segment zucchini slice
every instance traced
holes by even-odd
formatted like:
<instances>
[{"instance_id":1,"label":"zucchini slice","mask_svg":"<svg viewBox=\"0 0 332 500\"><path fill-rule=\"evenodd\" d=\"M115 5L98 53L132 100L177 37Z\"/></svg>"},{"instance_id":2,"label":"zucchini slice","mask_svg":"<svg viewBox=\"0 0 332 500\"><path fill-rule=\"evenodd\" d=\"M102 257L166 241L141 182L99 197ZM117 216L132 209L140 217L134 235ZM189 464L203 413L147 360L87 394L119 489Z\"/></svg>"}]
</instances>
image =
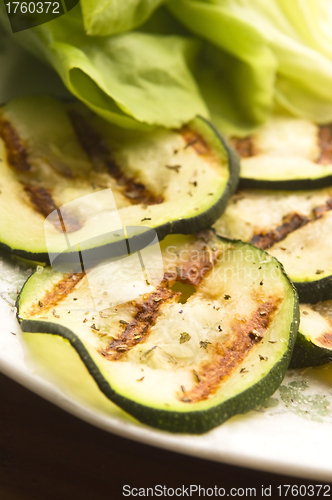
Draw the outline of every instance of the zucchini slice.
<instances>
[{"instance_id":1,"label":"zucchini slice","mask_svg":"<svg viewBox=\"0 0 332 500\"><path fill-rule=\"evenodd\" d=\"M58 335L74 347L102 392L120 407L143 423L173 432L203 433L233 416L253 409L275 391L280 384L289 363L298 325L298 300L296 291L284 272L280 263L262 250L239 241L233 241L217 237L211 229L194 236L169 236L161 243L165 277L160 284L137 298L115 306L119 291L131 286L133 273L128 259L123 259L122 267L110 281L102 282L104 276L109 275L103 266L96 270L102 275L97 298L88 286L89 274L62 274L49 267L33 274L23 287L17 303L19 321L24 332ZM93 303L102 303L102 309L96 310Z\"/></svg>"},{"instance_id":2,"label":"zucchini slice","mask_svg":"<svg viewBox=\"0 0 332 500\"><path fill-rule=\"evenodd\" d=\"M240 188L266 189L295 190L322 188L332 184L332 124L319 126L307 120L289 117L275 116L253 135L243 138L231 137L230 142L237 151L241 159Z\"/></svg>"},{"instance_id":3,"label":"zucchini slice","mask_svg":"<svg viewBox=\"0 0 332 500\"><path fill-rule=\"evenodd\" d=\"M78 102L63 102L50 97L20 97L0 108L0 248L28 259L48 263L49 254L56 255L68 248L66 237L76 245L89 241L85 248L119 243L119 239L111 232L105 232L105 222L111 210L116 210L123 227L147 226L155 229L160 240L170 233L190 233L209 226L220 216L237 185L239 166L237 155L227 145L215 129L204 118L198 118L180 130L156 129L150 132L140 132L120 129L104 121ZM97 194L110 188L114 198L112 208L106 196ZM91 234L104 236L91 240Z\"/></svg>"},{"instance_id":4,"label":"zucchini slice","mask_svg":"<svg viewBox=\"0 0 332 500\"><path fill-rule=\"evenodd\" d=\"M283 264L288 275L295 284L298 290L301 302L315 303L330 298L332 291L332 255L330 250L332 243L332 188L319 190L292 192L276 191L243 190L233 196L225 212L214 225L219 235L231 238L238 238L251 243L266 250Z\"/></svg>"},{"instance_id":5,"label":"zucchini slice","mask_svg":"<svg viewBox=\"0 0 332 500\"><path fill-rule=\"evenodd\" d=\"M314 304L300 304L300 322L297 339L294 348L293 354L290 365L292 368L316 366L331 362L332 358L332 299Z\"/></svg>"}]
</instances>

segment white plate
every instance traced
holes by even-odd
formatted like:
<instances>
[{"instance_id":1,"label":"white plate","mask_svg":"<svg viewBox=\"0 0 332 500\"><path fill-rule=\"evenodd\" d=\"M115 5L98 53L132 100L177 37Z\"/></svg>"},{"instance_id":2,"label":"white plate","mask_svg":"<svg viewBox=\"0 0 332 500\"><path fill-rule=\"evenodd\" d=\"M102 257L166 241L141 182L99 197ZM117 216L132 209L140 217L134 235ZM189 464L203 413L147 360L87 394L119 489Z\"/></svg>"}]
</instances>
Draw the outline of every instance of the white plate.
<instances>
[{"instance_id":1,"label":"white plate","mask_svg":"<svg viewBox=\"0 0 332 500\"><path fill-rule=\"evenodd\" d=\"M330 366L289 372L281 387L264 406L243 416L236 416L221 426L201 436L177 435L155 430L138 423L106 399L97 388L73 349L69 348L62 363L53 363L50 354L45 351L43 358L38 358L32 348L27 349L24 337L16 321L14 303L16 294L31 271L25 264L19 264L15 260L0 254L0 371L58 406L82 419L107 431L148 444L212 460L274 472L321 480L332 481L332 461L330 457L330 446L332 442L332 370ZM57 76L51 71L11 44L3 44L0 38L0 102L4 102L13 96L30 93L53 93L60 95L67 95Z\"/></svg>"}]
</instances>

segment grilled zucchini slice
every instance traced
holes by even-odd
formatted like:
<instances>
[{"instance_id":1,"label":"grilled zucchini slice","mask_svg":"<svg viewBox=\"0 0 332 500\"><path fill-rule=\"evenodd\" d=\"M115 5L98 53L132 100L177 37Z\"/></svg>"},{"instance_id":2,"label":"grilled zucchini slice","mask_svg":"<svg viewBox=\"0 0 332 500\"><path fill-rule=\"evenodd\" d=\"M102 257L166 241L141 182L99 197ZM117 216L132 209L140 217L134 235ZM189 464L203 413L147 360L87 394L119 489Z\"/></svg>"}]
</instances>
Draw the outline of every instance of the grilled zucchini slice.
<instances>
[{"instance_id":1,"label":"grilled zucchini slice","mask_svg":"<svg viewBox=\"0 0 332 500\"><path fill-rule=\"evenodd\" d=\"M241 157L240 188L296 190L322 188L332 184L332 124L319 126L307 120L289 117L274 116L253 135L243 138L232 137L230 141Z\"/></svg>"},{"instance_id":2,"label":"grilled zucchini slice","mask_svg":"<svg viewBox=\"0 0 332 500\"><path fill-rule=\"evenodd\" d=\"M49 267L34 273L25 284L18 299L18 319L24 332L32 332L26 338L27 342L39 332L42 339L47 334L56 335L73 346L103 393L120 407L143 423L173 432L202 433L220 424L234 415L251 410L273 393L281 383L289 363L298 325L298 300L296 291L284 272L280 263L265 252L246 243L219 238L209 229L194 236L168 236L162 243L164 277L161 283L135 299L113 306L119 290L131 285L133 275L129 260L124 259L116 279L98 288L99 297L92 295L88 283L88 274L62 274ZM99 271L103 278L107 273L102 265ZM96 310L93 303L102 303L102 309Z\"/></svg>"},{"instance_id":3,"label":"grilled zucchini slice","mask_svg":"<svg viewBox=\"0 0 332 500\"><path fill-rule=\"evenodd\" d=\"M62 102L52 97L20 97L0 108L0 248L34 261L47 262L50 254L55 256L64 251L65 231L69 240L83 245L92 233L103 235L100 239L96 238L85 246L119 244L119 239L110 232L105 233L105 219L111 209L105 196L102 202L92 202L88 195L111 189L118 214L123 226L138 228L143 225L155 229L160 240L170 233L190 233L209 226L222 212L238 181L239 166L237 157L214 128L201 117L179 130L155 129L148 133L119 129L101 119L78 102ZM45 230L48 236L46 247Z\"/></svg>"},{"instance_id":4,"label":"grilled zucchini slice","mask_svg":"<svg viewBox=\"0 0 332 500\"><path fill-rule=\"evenodd\" d=\"M298 290L301 302L315 303L330 298L332 291L332 255L329 250L332 244L332 188L327 189L295 192L275 191L243 190L233 196L225 212L218 220L214 226L219 234L226 237L242 239L268 251L272 255L282 262L288 275L295 284Z\"/></svg>"},{"instance_id":5,"label":"grilled zucchini slice","mask_svg":"<svg viewBox=\"0 0 332 500\"><path fill-rule=\"evenodd\" d=\"M300 304L300 322L297 339L294 348L293 354L290 365L292 368L316 366L331 362L332 356L332 299L314 304Z\"/></svg>"}]
</instances>

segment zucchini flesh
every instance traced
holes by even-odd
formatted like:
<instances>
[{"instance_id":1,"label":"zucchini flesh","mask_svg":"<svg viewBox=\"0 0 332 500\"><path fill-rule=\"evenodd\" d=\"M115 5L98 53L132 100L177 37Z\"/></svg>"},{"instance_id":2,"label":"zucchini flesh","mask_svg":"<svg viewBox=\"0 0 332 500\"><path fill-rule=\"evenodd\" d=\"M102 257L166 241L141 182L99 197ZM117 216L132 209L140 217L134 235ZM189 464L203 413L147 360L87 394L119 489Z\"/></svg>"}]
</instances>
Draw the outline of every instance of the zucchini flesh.
<instances>
[{"instance_id":1,"label":"zucchini flesh","mask_svg":"<svg viewBox=\"0 0 332 500\"><path fill-rule=\"evenodd\" d=\"M217 237L210 229L195 236L169 236L161 243L165 277L159 286L150 286L149 292L114 307L119 287L131 286L133 272L129 261L125 258L117 280L101 282L108 273L101 267L98 271L102 274L98 297L92 295L88 283L89 274L63 274L48 268L33 274L24 285L18 300L18 318L24 332L58 335L74 347L101 390L115 403L142 422L163 429L175 432L203 433L236 414L247 412L263 401L278 388L288 366L298 326L298 301L295 289L285 274L279 262L262 250L239 241L232 241ZM103 308L95 309L99 297Z\"/></svg>"},{"instance_id":2,"label":"zucchini flesh","mask_svg":"<svg viewBox=\"0 0 332 500\"><path fill-rule=\"evenodd\" d=\"M237 151L241 158L240 187L245 188L297 190L325 187L332 184L332 124L319 126L307 120L289 117L274 116L253 135L242 138L231 138L230 142Z\"/></svg>"},{"instance_id":3,"label":"zucchini flesh","mask_svg":"<svg viewBox=\"0 0 332 500\"><path fill-rule=\"evenodd\" d=\"M266 250L283 264L287 273L297 287L302 302L314 303L329 298L332 291L332 256L329 250L332 240L332 188L295 192L275 191L243 190L233 196L225 212L218 220L214 226L220 235L232 238L240 238Z\"/></svg>"},{"instance_id":4,"label":"zucchini flesh","mask_svg":"<svg viewBox=\"0 0 332 500\"><path fill-rule=\"evenodd\" d=\"M79 243L89 240L91 232L105 235L98 243L96 239L85 245L92 247L119 243L114 234L105 233L104 222L111 208L103 202L90 202L89 195L111 189L122 226L135 227L146 226L155 229L160 240L168 233L189 233L209 226L222 212L237 183L239 166L237 157L212 126L202 118L198 118L180 130L155 129L150 132L140 132L120 129L104 121L78 102L62 102L52 97L20 97L0 108L0 168L1 182L0 205L0 248L34 261L47 262L49 254L56 256L66 245L63 224L59 212L60 207L68 238ZM45 239L45 230L47 234L47 247Z\"/></svg>"},{"instance_id":5,"label":"zucchini flesh","mask_svg":"<svg viewBox=\"0 0 332 500\"><path fill-rule=\"evenodd\" d=\"M292 368L316 366L331 362L332 356L332 299L314 304L300 304L300 322L297 339L294 348L293 354L290 365Z\"/></svg>"}]
</instances>

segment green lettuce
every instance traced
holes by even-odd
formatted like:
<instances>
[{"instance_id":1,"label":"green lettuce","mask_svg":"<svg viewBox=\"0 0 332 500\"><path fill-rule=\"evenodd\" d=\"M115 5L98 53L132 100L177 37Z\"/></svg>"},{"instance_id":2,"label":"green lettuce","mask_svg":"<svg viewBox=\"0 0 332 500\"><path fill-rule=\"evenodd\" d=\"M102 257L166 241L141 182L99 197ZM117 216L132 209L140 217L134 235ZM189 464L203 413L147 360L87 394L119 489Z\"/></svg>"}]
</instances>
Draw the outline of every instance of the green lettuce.
<instances>
[{"instance_id":1,"label":"green lettuce","mask_svg":"<svg viewBox=\"0 0 332 500\"><path fill-rule=\"evenodd\" d=\"M136 28L148 20L151 15L165 0L85 0L81 0L81 4L83 16L84 27L88 35L107 36L129 31Z\"/></svg>"},{"instance_id":2,"label":"green lettuce","mask_svg":"<svg viewBox=\"0 0 332 500\"><path fill-rule=\"evenodd\" d=\"M124 127L148 127L153 126L178 127L198 114L211 118L223 132L244 135L266 121L275 108L321 123L332 121L332 5L330 0L102 0L81 0L80 5L64 16L46 24L14 35L15 39L54 67L69 90L93 110L108 120Z\"/></svg>"},{"instance_id":3,"label":"green lettuce","mask_svg":"<svg viewBox=\"0 0 332 500\"><path fill-rule=\"evenodd\" d=\"M77 7L65 15L43 25L17 33L13 36L19 43L53 66L71 93L102 117L121 126L131 128L140 128L150 126L178 127L194 118L198 114L208 117L208 111L194 78L188 66L195 57L200 43L192 38L136 32L130 32L108 37L89 37L84 31L80 9Z\"/></svg>"},{"instance_id":4,"label":"green lettuce","mask_svg":"<svg viewBox=\"0 0 332 500\"><path fill-rule=\"evenodd\" d=\"M217 120L224 121L228 117L229 124L225 123L226 128L233 123L260 123L266 120L276 104L285 108L292 113L319 122L327 122L332 120L332 35L331 27L332 15L332 6L329 0L181 0L172 0L168 5L174 15L188 28L197 35L224 52L214 53L208 69L217 68L213 77L204 76L200 83L202 92L213 111L218 104L218 75L223 76L228 85L226 89L221 86L221 94L218 113L213 113ZM232 101L231 108L227 111L227 96L225 90L228 91L228 99Z\"/></svg>"}]
</instances>

